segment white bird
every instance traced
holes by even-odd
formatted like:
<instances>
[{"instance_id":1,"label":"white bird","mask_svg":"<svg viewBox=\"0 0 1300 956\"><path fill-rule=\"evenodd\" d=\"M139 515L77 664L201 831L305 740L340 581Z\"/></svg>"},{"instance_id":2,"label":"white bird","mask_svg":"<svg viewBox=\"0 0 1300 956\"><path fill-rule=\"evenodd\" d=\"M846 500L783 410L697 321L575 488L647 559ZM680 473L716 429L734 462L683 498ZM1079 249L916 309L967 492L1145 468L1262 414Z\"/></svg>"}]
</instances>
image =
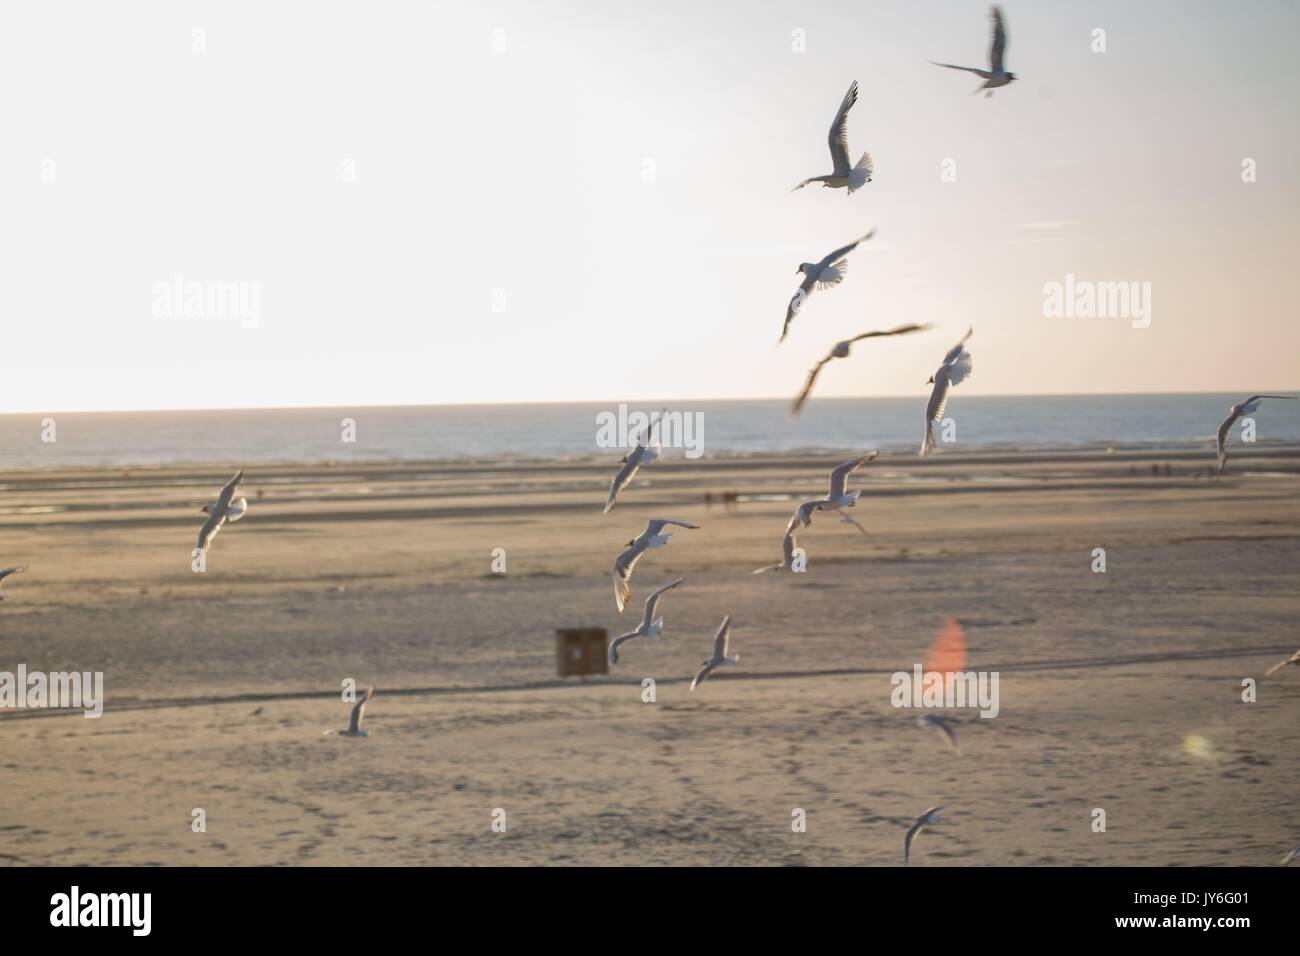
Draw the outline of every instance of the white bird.
<instances>
[{"instance_id":1,"label":"white bird","mask_svg":"<svg viewBox=\"0 0 1300 956\"><path fill-rule=\"evenodd\" d=\"M236 489L243 476L242 468L222 489L216 503L203 506L201 512L209 515L198 536L197 549L206 552L218 532L226 521L238 521L247 512L247 500L241 496L238 500L233 500Z\"/></svg>"},{"instance_id":2,"label":"white bird","mask_svg":"<svg viewBox=\"0 0 1300 956\"><path fill-rule=\"evenodd\" d=\"M375 694L375 690L372 685L355 704L351 712L349 726L343 730L326 730L324 735L337 735L349 737L358 737L363 738L368 736L367 732L361 729L360 725L365 708Z\"/></svg>"},{"instance_id":3,"label":"white bird","mask_svg":"<svg viewBox=\"0 0 1300 956\"><path fill-rule=\"evenodd\" d=\"M788 306L780 341L784 340L794 316L798 314L813 291L835 286L843 280L847 271L847 262L843 257L874 235L874 229L855 241L832 252L816 263L803 262L798 267L795 274L802 273L804 278Z\"/></svg>"},{"instance_id":4,"label":"white bird","mask_svg":"<svg viewBox=\"0 0 1300 956\"><path fill-rule=\"evenodd\" d=\"M655 426L657 422L653 421L647 426L644 436L639 436L635 448L621 459L622 466L615 476L611 483L609 494L604 510L606 514L612 509L618 494L633 478L641 466L651 464L661 456L662 452L661 436L655 437ZM659 414L660 421L666 410L664 408ZM653 446L649 443L653 440Z\"/></svg>"},{"instance_id":5,"label":"white bird","mask_svg":"<svg viewBox=\"0 0 1300 956\"><path fill-rule=\"evenodd\" d=\"M972 356L964 349L964 344L973 334L972 326L962 339L946 355L942 365L926 383L934 386L926 408L925 417L925 433L919 454L923 457L936 445L933 427L935 423L942 419L952 388L961 383L972 372Z\"/></svg>"},{"instance_id":6,"label":"white bird","mask_svg":"<svg viewBox=\"0 0 1300 956\"><path fill-rule=\"evenodd\" d=\"M653 592L645 601L643 619L641 623L635 630L616 637L610 644L608 650L608 662L611 667L619 660L618 648L628 641L638 637L656 639L662 629L664 621L662 616L654 617L661 594L675 588L684 582L684 578L680 578Z\"/></svg>"},{"instance_id":7,"label":"white bird","mask_svg":"<svg viewBox=\"0 0 1300 956\"><path fill-rule=\"evenodd\" d=\"M0 583L10 575L22 572L26 570L26 566L16 566L11 568L0 569ZM4 600L2 596L0 596L0 600Z\"/></svg>"},{"instance_id":8,"label":"white bird","mask_svg":"<svg viewBox=\"0 0 1300 956\"><path fill-rule=\"evenodd\" d=\"M828 497L803 503L797 509L794 519L801 527L810 526L814 511L831 510L840 512L844 517L848 518L841 509L853 507L861 491L847 492L846 487L849 476L864 464L873 460L878 456L878 452L874 451L838 464L831 472Z\"/></svg>"},{"instance_id":9,"label":"white bird","mask_svg":"<svg viewBox=\"0 0 1300 956\"><path fill-rule=\"evenodd\" d=\"M920 833L926 825L940 821L939 812L944 808L940 806L935 806L928 809L916 819L905 835L904 848L904 865L908 866L910 857L910 847L913 841Z\"/></svg>"},{"instance_id":10,"label":"white bird","mask_svg":"<svg viewBox=\"0 0 1300 956\"><path fill-rule=\"evenodd\" d=\"M1300 650L1297 650L1291 657L1280 662L1272 667L1265 673L1265 677L1268 677L1288 666L1293 666L1300 665Z\"/></svg>"},{"instance_id":11,"label":"white bird","mask_svg":"<svg viewBox=\"0 0 1300 956\"><path fill-rule=\"evenodd\" d=\"M762 567L751 572L756 575L772 571L793 570L794 553L797 547L795 529L798 522L796 517L792 517L788 523L783 543L783 559L781 563Z\"/></svg>"},{"instance_id":12,"label":"white bird","mask_svg":"<svg viewBox=\"0 0 1300 956\"><path fill-rule=\"evenodd\" d=\"M650 519L641 534L627 543L627 548L614 562L612 572L616 605L620 614L624 611L631 597L630 580L635 564L646 550L662 547L671 540L672 534L661 534L666 525L673 525L697 530L700 526L686 522L668 519Z\"/></svg>"},{"instance_id":13,"label":"white bird","mask_svg":"<svg viewBox=\"0 0 1300 956\"><path fill-rule=\"evenodd\" d=\"M847 358L852 344L863 339L907 334L932 328L930 324L907 324L883 331L871 331L837 343L830 352L811 369L802 391L795 399L792 405L791 414L797 416L810 395L815 382L823 367L836 358Z\"/></svg>"},{"instance_id":14,"label":"white bird","mask_svg":"<svg viewBox=\"0 0 1300 956\"><path fill-rule=\"evenodd\" d=\"M993 24L989 57L990 69L986 70L930 61L934 65L974 73L986 81L972 93L977 93L985 89L987 97L991 97L993 89L1007 85L1016 79L1016 75L1004 69L1004 59L1007 37L1000 8L995 5L990 9L990 18Z\"/></svg>"},{"instance_id":15,"label":"white bird","mask_svg":"<svg viewBox=\"0 0 1300 956\"><path fill-rule=\"evenodd\" d=\"M943 734L954 753L960 755L955 729L949 721L939 715L926 714L918 721L923 728L936 730Z\"/></svg>"},{"instance_id":16,"label":"white bird","mask_svg":"<svg viewBox=\"0 0 1300 956\"><path fill-rule=\"evenodd\" d=\"M693 678L690 688L691 692L707 678L720 665L737 663L739 659L739 654L728 656L730 629L730 616L726 615L723 620L715 637L713 650L711 656L703 662L702 667Z\"/></svg>"},{"instance_id":17,"label":"white bird","mask_svg":"<svg viewBox=\"0 0 1300 956\"><path fill-rule=\"evenodd\" d=\"M852 167L848 148L846 122L848 113L857 101L858 85L854 80L843 99L829 132L828 141L834 170L832 174L811 177L800 182L792 191L798 190L813 182L821 182L824 188L847 188L848 195L870 181L874 169L870 154L864 152L856 165Z\"/></svg>"},{"instance_id":18,"label":"white bird","mask_svg":"<svg viewBox=\"0 0 1300 956\"><path fill-rule=\"evenodd\" d=\"M1255 412L1263 399L1297 400L1297 396L1263 395L1254 395L1242 402L1230 407L1228 416L1219 427L1216 439L1216 447L1219 473L1223 471L1228 457L1225 448L1229 432L1233 424L1243 415Z\"/></svg>"}]
</instances>

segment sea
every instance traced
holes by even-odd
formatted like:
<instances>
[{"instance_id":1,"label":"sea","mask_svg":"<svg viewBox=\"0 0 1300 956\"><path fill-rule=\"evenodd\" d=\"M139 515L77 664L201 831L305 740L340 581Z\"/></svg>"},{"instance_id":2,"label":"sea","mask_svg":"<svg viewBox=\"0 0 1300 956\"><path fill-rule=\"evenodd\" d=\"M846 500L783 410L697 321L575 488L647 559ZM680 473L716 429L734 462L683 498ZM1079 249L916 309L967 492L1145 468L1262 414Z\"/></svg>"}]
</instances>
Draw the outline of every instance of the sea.
<instances>
[{"instance_id":1,"label":"sea","mask_svg":"<svg viewBox=\"0 0 1300 956\"><path fill-rule=\"evenodd\" d=\"M0 415L0 468L294 463L512 458L581 459L607 453L645 420L636 416L659 412L662 402L588 403L49 413ZM951 440L940 447L957 450L1035 450L1098 447L1164 450L1208 450L1229 407L1243 394L1184 394L984 397L954 395L938 433ZM668 404L666 458L857 450L915 451L921 443L925 398L814 399L795 420L785 400L682 401ZM1258 443L1300 442L1300 402L1266 401L1253 416ZM1242 437L1238 424L1232 442Z\"/></svg>"}]
</instances>

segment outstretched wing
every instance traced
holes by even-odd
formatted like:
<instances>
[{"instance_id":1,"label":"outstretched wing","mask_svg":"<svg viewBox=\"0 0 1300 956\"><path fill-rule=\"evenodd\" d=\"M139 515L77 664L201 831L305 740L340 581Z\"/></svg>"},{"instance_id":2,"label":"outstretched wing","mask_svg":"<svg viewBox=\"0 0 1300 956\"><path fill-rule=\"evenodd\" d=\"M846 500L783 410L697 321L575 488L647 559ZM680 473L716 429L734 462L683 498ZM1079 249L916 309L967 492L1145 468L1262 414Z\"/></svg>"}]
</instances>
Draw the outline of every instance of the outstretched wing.
<instances>
[{"instance_id":1,"label":"outstretched wing","mask_svg":"<svg viewBox=\"0 0 1300 956\"><path fill-rule=\"evenodd\" d=\"M787 334L789 326L794 318L802 309L817 283L817 273L806 275L797 291L791 299L788 305L785 320L779 341L783 341Z\"/></svg>"},{"instance_id":2,"label":"outstretched wing","mask_svg":"<svg viewBox=\"0 0 1300 956\"><path fill-rule=\"evenodd\" d=\"M352 711L348 731L352 733L357 733L366 706L374 694L374 688L372 685L365 693L363 697L358 700Z\"/></svg>"},{"instance_id":3,"label":"outstretched wing","mask_svg":"<svg viewBox=\"0 0 1300 956\"><path fill-rule=\"evenodd\" d=\"M829 355L817 363L810 371L803 388L792 404L791 415L798 415L809 396L819 374L824 365L831 361L833 356Z\"/></svg>"},{"instance_id":4,"label":"outstretched wing","mask_svg":"<svg viewBox=\"0 0 1300 956\"><path fill-rule=\"evenodd\" d=\"M615 665L619 659L617 649L623 644L637 636L640 631L635 631L626 633L615 638L610 644L608 650L608 662L610 666Z\"/></svg>"},{"instance_id":5,"label":"outstretched wing","mask_svg":"<svg viewBox=\"0 0 1300 956\"><path fill-rule=\"evenodd\" d=\"M723 620L716 634L714 644L713 659L719 661L726 657L729 640L729 635L731 623L729 615L726 615Z\"/></svg>"},{"instance_id":6,"label":"outstretched wing","mask_svg":"<svg viewBox=\"0 0 1300 956\"><path fill-rule=\"evenodd\" d=\"M717 665L708 661L694 676L689 689L692 691L709 676Z\"/></svg>"},{"instance_id":7,"label":"outstretched wing","mask_svg":"<svg viewBox=\"0 0 1300 956\"><path fill-rule=\"evenodd\" d=\"M986 71L976 68L960 66L944 63L939 63L935 61L929 61L934 65L957 70L969 72L987 79L989 74Z\"/></svg>"},{"instance_id":8,"label":"outstretched wing","mask_svg":"<svg viewBox=\"0 0 1300 956\"><path fill-rule=\"evenodd\" d=\"M845 488L849 475L864 464L875 459L878 455L878 451L874 451L842 463L833 469L830 478L830 491L829 498L834 499L840 497L845 493Z\"/></svg>"},{"instance_id":9,"label":"outstretched wing","mask_svg":"<svg viewBox=\"0 0 1300 956\"><path fill-rule=\"evenodd\" d=\"M1216 454L1219 470L1222 471L1226 462L1226 458L1225 447L1229 431L1236 420L1238 416L1235 410L1220 424L1216 437Z\"/></svg>"},{"instance_id":10,"label":"outstretched wing","mask_svg":"<svg viewBox=\"0 0 1300 956\"><path fill-rule=\"evenodd\" d=\"M665 526L672 525L690 529L699 529L700 526L688 522L671 519L651 519L647 524L646 533L653 535L657 535L662 532Z\"/></svg>"},{"instance_id":11,"label":"outstretched wing","mask_svg":"<svg viewBox=\"0 0 1300 956\"><path fill-rule=\"evenodd\" d=\"M638 445L624 460L622 466L613 478L604 511L607 515L614 505L618 494L632 479L638 471L645 449L643 445Z\"/></svg>"},{"instance_id":12,"label":"outstretched wing","mask_svg":"<svg viewBox=\"0 0 1300 956\"><path fill-rule=\"evenodd\" d=\"M870 239L874 236L875 230L873 229L851 243L834 251L822 259L818 266L816 273L819 277L826 267L834 263L838 263L838 260L854 250L860 244Z\"/></svg>"},{"instance_id":13,"label":"outstretched wing","mask_svg":"<svg viewBox=\"0 0 1300 956\"><path fill-rule=\"evenodd\" d=\"M12 574L21 572L26 570L26 566L16 566L11 568L0 569L0 581Z\"/></svg>"},{"instance_id":14,"label":"outstretched wing","mask_svg":"<svg viewBox=\"0 0 1300 956\"><path fill-rule=\"evenodd\" d=\"M644 544L634 544L619 556L615 561L612 568L612 576L617 610L621 613L625 610L631 597L630 580L634 567L645 549Z\"/></svg>"},{"instance_id":15,"label":"outstretched wing","mask_svg":"<svg viewBox=\"0 0 1300 956\"><path fill-rule=\"evenodd\" d=\"M199 533L197 541L197 548L202 551L206 551L226 520L226 515L219 505L212 509Z\"/></svg>"},{"instance_id":16,"label":"outstretched wing","mask_svg":"<svg viewBox=\"0 0 1300 956\"><path fill-rule=\"evenodd\" d=\"M947 352L943 361L943 365L951 365L963 351L965 343L970 338L973 333L973 326L971 326L961 340Z\"/></svg>"},{"instance_id":17,"label":"outstretched wing","mask_svg":"<svg viewBox=\"0 0 1300 956\"><path fill-rule=\"evenodd\" d=\"M648 596L645 603L642 627L648 628L653 622L660 598L664 593L675 588L684 582L684 576L660 588Z\"/></svg>"},{"instance_id":18,"label":"outstretched wing","mask_svg":"<svg viewBox=\"0 0 1300 956\"><path fill-rule=\"evenodd\" d=\"M933 328L932 324L904 324L888 330L880 330L863 333L848 340L850 342L856 342L868 338L900 335L923 331Z\"/></svg>"},{"instance_id":19,"label":"outstretched wing","mask_svg":"<svg viewBox=\"0 0 1300 956\"><path fill-rule=\"evenodd\" d=\"M1007 38L1001 9L996 5L991 8L990 15L992 22L992 36L990 52L990 68L993 73L1000 73L1004 72L1003 64Z\"/></svg>"},{"instance_id":20,"label":"outstretched wing","mask_svg":"<svg viewBox=\"0 0 1300 956\"><path fill-rule=\"evenodd\" d=\"M217 508L223 512L229 505L234 495L236 489L243 477L243 471L241 468L234 476L222 489L218 499Z\"/></svg>"},{"instance_id":21,"label":"outstretched wing","mask_svg":"<svg viewBox=\"0 0 1300 956\"><path fill-rule=\"evenodd\" d=\"M828 140L835 175L845 177L849 175L851 168L847 139L847 116L849 111L856 102L858 93L858 85L854 80L845 95L830 129Z\"/></svg>"}]
</instances>

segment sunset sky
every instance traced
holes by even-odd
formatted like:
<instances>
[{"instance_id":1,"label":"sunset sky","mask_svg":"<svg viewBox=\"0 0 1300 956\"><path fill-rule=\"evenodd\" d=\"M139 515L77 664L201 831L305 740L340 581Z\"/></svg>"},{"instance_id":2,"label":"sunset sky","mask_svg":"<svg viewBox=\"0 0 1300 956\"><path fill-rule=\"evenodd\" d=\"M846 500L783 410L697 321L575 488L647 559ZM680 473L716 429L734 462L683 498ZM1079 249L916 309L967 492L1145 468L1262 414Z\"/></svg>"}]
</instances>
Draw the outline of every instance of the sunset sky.
<instances>
[{"instance_id":1,"label":"sunset sky","mask_svg":"<svg viewBox=\"0 0 1300 956\"><path fill-rule=\"evenodd\" d=\"M1299 387L1300 123L1299 3L1009 1L1007 65L1020 80L989 98L970 95L979 80L926 61L985 66L989 28L984 0L609 3L536 1L509 3L157 2L8 5L0 16L0 304L5 318L0 412L205 407L768 397L792 397L809 369L839 338L904 322L935 322L935 332L861 346L822 374L818 396L918 395L944 353L971 324L974 370L964 394L1281 390ZM1152 323L1139 330L1126 318L1045 318L1043 285L1076 279L1151 283ZM155 285L184 281L257 283L261 310L254 328L233 317L158 317ZM792 185L830 170L826 131L851 80L861 89L848 123L851 155L873 154L876 180L854 194ZM853 253L845 282L813 296L781 347L775 346L799 261L816 259L875 226L878 237ZM1092 52L1094 28L1106 30L1106 52ZM1242 183L1245 158L1256 161L1257 182ZM941 181L944 160L955 160L956 182Z\"/></svg>"}]
</instances>

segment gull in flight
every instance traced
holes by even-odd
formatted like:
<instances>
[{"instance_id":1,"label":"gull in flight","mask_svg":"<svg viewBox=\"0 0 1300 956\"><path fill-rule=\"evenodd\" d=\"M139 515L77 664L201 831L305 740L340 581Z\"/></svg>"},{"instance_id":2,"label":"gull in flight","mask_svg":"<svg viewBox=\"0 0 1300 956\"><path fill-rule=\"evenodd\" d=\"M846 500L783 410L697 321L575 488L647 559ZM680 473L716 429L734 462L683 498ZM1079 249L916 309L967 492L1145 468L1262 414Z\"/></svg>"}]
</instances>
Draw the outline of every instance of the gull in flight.
<instances>
[{"instance_id":1,"label":"gull in flight","mask_svg":"<svg viewBox=\"0 0 1300 956\"><path fill-rule=\"evenodd\" d=\"M858 86L855 80L849 88L838 110L829 132L828 141L834 172L827 175L811 177L800 182L792 191L798 190L814 182L821 182L824 188L847 188L848 195L870 181L874 169L869 153L863 153L857 164L852 167L848 147L846 126L848 113L857 101Z\"/></svg>"},{"instance_id":2,"label":"gull in flight","mask_svg":"<svg viewBox=\"0 0 1300 956\"><path fill-rule=\"evenodd\" d=\"M798 507L793 520L803 527L810 526L814 512L822 510L833 510L839 512L845 519L850 517L841 509L853 507L861 491L848 492L846 488L848 477L864 464L873 460L878 456L878 452L874 451L838 464L831 472L829 493L827 498L805 502ZM865 530L853 520L853 523L866 535Z\"/></svg>"},{"instance_id":3,"label":"gull in flight","mask_svg":"<svg viewBox=\"0 0 1300 956\"><path fill-rule=\"evenodd\" d=\"M662 547L670 541L672 534L661 534L666 525L673 525L697 530L700 526L686 522L669 519L650 519L641 534L627 543L627 550L618 556L613 564L612 573L616 604L620 614L624 611L631 597L630 580L635 564L646 550Z\"/></svg>"},{"instance_id":4,"label":"gull in flight","mask_svg":"<svg viewBox=\"0 0 1300 956\"><path fill-rule=\"evenodd\" d=\"M1288 666L1293 666L1300 665L1300 649L1290 657L1280 662L1272 667L1265 673L1265 677L1268 677Z\"/></svg>"},{"instance_id":5,"label":"gull in flight","mask_svg":"<svg viewBox=\"0 0 1300 956\"><path fill-rule=\"evenodd\" d=\"M720 665L737 663L739 659L739 654L728 656L728 651L730 631L730 616L726 615L723 620L715 637L713 650L711 656L704 661L701 668L694 677L690 687L691 691L706 680L711 673Z\"/></svg>"},{"instance_id":6,"label":"gull in flight","mask_svg":"<svg viewBox=\"0 0 1300 956\"><path fill-rule=\"evenodd\" d=\"M848 357L852 343L869 338L900 335L926 330L933 327L928 324L909 324L882 331L871 331L837 343L831 351L813 367L809 374L802 391L794 400L791 411L792 415L797 416L811 393L815 382L823 367L834 359Z\"/></svg>"},{"instance_id":7,"label":"gull in flight","mask_svg":"<svg viewBox=\"0 0 1300 956\"><path fill-rule=\"evenodd\" d=\"M197 549L206 552L220 529L227 520L238 521L247 511L247 502L244 497L234 500L235 491L243 476L242 468L222 489L216 503L203 506L201 512L209 515L198 536Z\"/></svg>"},{"instance_id":8,"label":"gull in flight","mask_svg":"<svg viewBox=\"0 0 1300 956\"><path fill-rule=\"evenodd\" d=\"M365 708L374 695L375 690L372 685L355 704L351 712L349 726L343 730L326 730L324 735L337 735L349 737L359 737L363 738L368 736L367 732L361 729L360 725Z\"/></svg>"},{"instance_id":9,"label":"gull in flight","mask_svg":"<svg viewBox=\"0 0 1300 956\"><path fill-rule=\"evenodd\" d=\"M922 727L939 731L943 734L954 753L960 755L960 751L957 742L955 729L949 721L939 715L926 714L918 721Z\"/></svg>"},{"instance_id":10,"label":"gull in flight","mask_svg":"<svg viewBox=\"0 0 1300 956\"><path fill-rule=\"evenodd\" d=\"M659 458L662 453L661 437L654 437L655 422L651 421L643 435L638 437L636 447L627 455L621 459L622 466L615 476L611 483L608 499L604 509L606 514L611 510L620 491L629 484L641 466L650 464ZM661 421L666 408L658 414ZM653 438L653 446L649 443Z\"/></svg>"},{"instance_id":11,"label":"gull in flight","mask_svg":"<svg viewBox=\"0 0 1300 956\"><path fill-rule=\"evenodd\" d=\"M904 866L909 865L910 848L913 841L920 833L927 824L939 822L939 812L944 808L941 806L935 806L928 809L916 819L905 835L904 846Z\"/></svg>"},{"instance_id":12,"label":"gull in flight","mask_svg":"<svg viewBox=\"0 0 1300 956\"><path fill-rule=\"evenodd\" d=\"M1297 400L1295 396L1265 395L1254 395L1242 402L1232 406L1229 410L1229 414L1219 427L1216 440L1216 446L1219 472L1223 471L1227 460L1226 445L1229 431L1234 423L1243 415L1255 412L1263 399Z\"/></svg>"},{"instance_id":13,"label":"gull in flight","mask_svg":"<svg viewBox=\"0 0 1300 956\"><path fill-rule=\"evenodd\" d=\"M973 92L986 91L986 97L991 97L993 89L1007 85L1016 79L1016 75L1004 69L1004 59L1007 37L1000 8L995 5L990 9L990 18L993 22L991 46L989 55L990 69L986 70L930 61L934 65L973 73L984 79L984 83Z\"/></svg>"},{"instance_id":14,"label":"gull in flight","mask_svg":"<svg viewBox=\"0 0 1300 956\"><path fill-rule=\"evenodd\" d=\"M771 571L793 570L794 553L797 547L795 532L796 525L798 524L797 517L792 517L788 523L783 543L783 559L781 563L770 565L755 569L752 573L757 575Z\"/></svg>"},{"instance_id":15,"label":"gull in flight","mask_svg":"<svg viewBox=\"0 0 1300 956\"><path fill-rule=\"evenodd\" d=\"M963 338L947 354L942 364L927 383L934 386L926 408L925 434L919 454L923 457L936 446L933 425L942 419L952 388L961 383L972 371L972 356L964 349L964 344L974 332L972 326Z\"/></svg>"},{"instance_id":16,"label":"gull in flight","mask_svg":"<svg viewBox=\"0 0 1300 956\"><path fill-rule=\"evenodd\" d=\"M817 263L804 262L797 267L796 274L801 273L805 276L789 304L780 340L784 341L793 318L802 310L807 299L813 291L835 286L843 280L847 271L847 262L843 257L852 251L861 243L873 237L874 229L857 240L832 252Z\"/></svg>"},{"instance_id":17,"label":"gull in flight","mask_svg":"<svg viewBox=\"0 0 1300 956\"><path fill-rule=\"evenodd\" d=\"M22 572L26 570L26 566L17 566L9 568L0 569L0 584L10 575ZM0 596L0 600L3 600L3 596Z\"/></svg>"},{"instance_id":18,"label":"gull in flight","mask_svg":"<svg viewBox=\"0 0 1300 956\"><path fill-rule=\"evenodd\" d=\"M616 637L608 647L608 662L611 667L619 660L618 648L628 641L638 637L653 639L657 637L662 629L664 621L662 616L656 618L655 614L660 597L666 592L675 588L684 582L684 578L680 578L653 592L645 601L643 619L641 623L635 630Z\"/></svg>"}]
</instances>

